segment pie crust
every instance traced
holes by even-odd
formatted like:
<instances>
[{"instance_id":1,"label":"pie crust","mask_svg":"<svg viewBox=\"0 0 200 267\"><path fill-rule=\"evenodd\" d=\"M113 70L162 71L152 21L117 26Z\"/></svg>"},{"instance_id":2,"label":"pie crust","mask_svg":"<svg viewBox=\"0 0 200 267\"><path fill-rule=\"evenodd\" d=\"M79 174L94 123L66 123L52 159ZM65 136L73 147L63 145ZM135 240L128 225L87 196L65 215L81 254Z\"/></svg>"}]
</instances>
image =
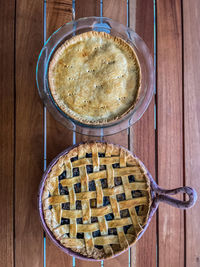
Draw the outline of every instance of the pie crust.
<instances>
[{"instance_id":1,"label":"pie crust","mask_svg":"<svg viewBox=\"0 0 200 267\"><path fill-rule=\"evenodd\" d=\"M109 123L117 120L132 111L139 97L141 78L141 74L139 62L132 46L119 37L115 37L104 32L89 31L73 37L60 46L53 55L49 65L48 74L49 88L52 96L57 106L66 114L73 119L82 123L96 125Z\"/></svg>"},{"instance_id":2,"label":"pie crust","mask_svg":"<svg viewBox=\"0 0 200 267\"><path fill-rule=\"evenodd\" d=\"M42 197L43 216L46 224L54 237L61 245L89 258L98 259L106 259L120 253L136 242L139 235L143 230L147 222L151 203L150 182L146 171L138 159L131 154L132 153L120 146L106 143L94 142L96 143L89 143L81 144L73 148L58 159L48 172L45 182Z\"/></svg>"}]
</instances>

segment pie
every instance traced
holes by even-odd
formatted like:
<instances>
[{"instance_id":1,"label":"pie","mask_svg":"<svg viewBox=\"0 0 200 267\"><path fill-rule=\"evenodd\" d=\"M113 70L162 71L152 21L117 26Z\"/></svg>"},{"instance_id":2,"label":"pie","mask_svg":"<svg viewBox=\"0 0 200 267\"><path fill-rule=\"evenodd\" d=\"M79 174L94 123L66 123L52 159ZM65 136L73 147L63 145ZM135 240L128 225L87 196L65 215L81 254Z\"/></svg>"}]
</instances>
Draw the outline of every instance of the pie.
<instances>
[{"instance_id":1,"label":"pie","mask_svg":"<svg viewBox=\"0 0 200 267\"><path fill-rule=\"evenodd\" d=\"M42 204L43 218L54 239L62 246L70 249L70 250L88 258L99 259L105 259L113 256L127 249L130 245L134 244L147 223L151 202L150 185L150 181L146 170L138 159L127 150L121 146L99 142L81 144L73 148L59 157L52 167L48 170L42 190Z\"/></svg>"},{"instance_id":2,"label":"pie","mask_svg":"<svg viewBox=\"0 0 200 267\"><path fill-rule=\"evenodd\" d=\"M124 116L134 109L135 105L139 98L141 74L139 62L132 46L122 39L103 32L89 31L73 37L62 44L53 55L50 61L48 71L48 81L50 93L57 107L69 117L81 123L97 125L106 124L117 120Z\"/></svg>"}]
</instances>

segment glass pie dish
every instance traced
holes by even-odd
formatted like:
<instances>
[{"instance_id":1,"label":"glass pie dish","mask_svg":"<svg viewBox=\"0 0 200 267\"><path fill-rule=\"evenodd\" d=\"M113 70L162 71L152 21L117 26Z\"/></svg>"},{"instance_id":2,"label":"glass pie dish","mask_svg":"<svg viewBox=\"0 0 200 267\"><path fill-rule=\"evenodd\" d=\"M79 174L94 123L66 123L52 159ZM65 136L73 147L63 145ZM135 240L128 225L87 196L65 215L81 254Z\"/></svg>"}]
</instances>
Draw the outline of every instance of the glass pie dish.
<instances>
[{"instance_id":1,"label":"glass pie dish","mask_svg":"<svg viewBox=\"0 0 200 267\"><path fill-rule=\"evenodd\" d=\"M36 78L39 94L45 105L53 116L66 127L76 132L83 134L97 136L104 136L114 134L128 128L137 121L139 120L147 108L153 96L153 82L154 78L152 57L144 41L131 29L109 18L99 17L90 17L86 18L82 18L65 24L51 35L44 45L40 53L37 64L36 73ZM132 47L139 61L141 74L140 89L140 96L133 109L125 115L114 121L99 125L85 124L67 115L56 103L51 93L49 86L48 71L51 60L55 52L62 44L74 36L89 31L103 32L122 39Z\"/></svg>"}]
</instances>

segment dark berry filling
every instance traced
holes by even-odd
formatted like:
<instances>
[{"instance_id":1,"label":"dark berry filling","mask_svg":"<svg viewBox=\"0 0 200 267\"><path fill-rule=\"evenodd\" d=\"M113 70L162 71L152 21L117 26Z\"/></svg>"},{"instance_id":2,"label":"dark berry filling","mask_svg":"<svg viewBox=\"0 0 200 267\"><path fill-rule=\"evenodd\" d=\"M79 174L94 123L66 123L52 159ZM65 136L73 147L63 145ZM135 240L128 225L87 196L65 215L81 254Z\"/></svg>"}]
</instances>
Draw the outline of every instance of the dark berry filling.
<instances>
[{"instance_id":1,"label":"dark berry filling","mask_svg":"<svg viewBox=\"0 0 200 267\"><path fill-rule=\"evenodd\" d=\"M94 180L93 180L89 182L89 191L96 191L96 188Z\"/></svg>"},{"instance_id":2,"label":"dark berry filling","mask_svg":"<svg viewBox=\"0 0 200 267\"><path fill-rule=\"evenodd\" d=\"M120 168L120 164L118 163L114 163L116 164L112 164L113 168Z\"/></svg>"},{"instance_id":3,"label":"dark berry filling","mask_svg":"<svg viewBox=\"0 0 200 267\"><path fill-rule=\"evenodd\" d=\"M113 213L108 213L110 214L105 215L106 220L109 221L114 219L114 217Z\"/></svg>"},{"instance_id":4,"label":"dark berry filling","mask_svg":"<svg viewBox=\"0 0 200 267\"><path fill-rule=\"evenodd\" d=\"M76 202L76 209L78 210L82 210L82 207L81 202L82 201L78 200Z\"/></svg>"},{"instance_id":5,"label":"dark berry filling","mask_svg":"<svg viewBox=\"0 0 200 267\"><path fill-rule=\"evenodd\" d=\"M122 181L121 177L115 177L114 180L115 186L117 186L122 185Z\"/></svg>"},{"instance_id":6,"label":"dark berry filling","mask_svg":"<svg viewBox=\"0 0 200 267\"><path fill-rule=\"evenodd\" d=\"M107 179L101 179L101 184L103 189L106 188L108 188Z\"/></svg>"},{"instance_id":7,"label":"dark berry filling","mask_svg":"<svg viewBox=\"0 0 200 267\"><path fill-rule=\"evenodd\" d=\"M75 162L74 161L78 160L78 156L71 158L71 162Z\"/></svg>"},{"instance_id":8,"label":"dark berry filling","mask_svg":"<svg viewBox=\"0 0 200 267\"><path fill-rule=\"evenodd\" d=\"M117 229L115 228L109 228L108 231L108 235L117 235Z\"/></svg>"},{"instance_id":9,"label":"dark berry filling","mask_svg":"<svg viewBox=\"0 0 200 267\"><path fill-rule=\"evenodd\" d=\"M93 173L93 165L86 165L87 173Z\"/></svg>"},{"instance_id":10,"label":"dark berry filling","mask_svg":"<svg viewBox=\"0 0 200 267\"><path fill-rule=\"evenodd\" d=\"M79 168L73 168L73 177L79 176L80 175L79 170Z\"/></svg>"},{"instance_id":11,"label":"dark berry filling","mask_svg":"<svg viewBox=\"0 0 200 267\"><path fill-rule=\"evenodd\" d=\"M135 182L135 178L134 175L132 175L128 176L129 179L129 183L131 183Z\"/></svg>"},{"instance_id":12,"label":"dark berry filling","mask_svg":"<svg viewBox=\"0 0 200 267\"><path fill-rule=\"evenodd\" d=\"M103 199L103 206L106 206L110 204L110 200L108 196L104 196Z\"/></svg>"},{"instance_id":13,"label":"dark berry filling","mask_svg":"<svg viewBox=\"0 0 200 267\"><path fill-rule=\"evenodd\" d=\"M116 195L116 198L118 202L122 201L126 199L125 194L126 193L124 193Z\"/></svg>"},{"instance_id":14,"label":"dark berry filling","mask_svg":"<svg viewBox=\"0 0 200 267\"><path fill-rule=\"evenodd\" d=\"M64 170L62 174L58 176L59 181L66 178L66 169L65 172Z\"/></svg>"},{"instance_id":15,"label":"dark berry filling","mask_svg":"<svg viewBox=\"0 0 200 267\"><path fill-rule=\"evenodd\" d=\"M92 233L93 237L101 236L100 230L98 230L93 232Z\"/></svg>"},{"instance_id":16,"label":"dark berry filling","mask_svg":"<svg viewBox=\"0 0 200 267\"><path fill-rule=\"evenodd\" d=\"M68 224L70 224L70 220L66 218L61 218L61 225Z\"/></svg>"},{"instance_id":17,"label":"dark berry filling","mask_svg":"<svg viewBox=\"0 0 200 267\"><path fill-rule=\"evenodd\" d=\"M74 187L75 193L80 193L81 191L81 183L76 183L78 184L74 184Z\"/></svg>"},{"instance_id":18,"label":"dark berry filling","mask_svg":"<svg viewBox=\"0 0 200 267\"><path fill-rule=\"evenodd\" d=\"M70 203L68 202L66 203L62 203L62 209L65 210L70 210Z\"/></svg>"}]
</instances>

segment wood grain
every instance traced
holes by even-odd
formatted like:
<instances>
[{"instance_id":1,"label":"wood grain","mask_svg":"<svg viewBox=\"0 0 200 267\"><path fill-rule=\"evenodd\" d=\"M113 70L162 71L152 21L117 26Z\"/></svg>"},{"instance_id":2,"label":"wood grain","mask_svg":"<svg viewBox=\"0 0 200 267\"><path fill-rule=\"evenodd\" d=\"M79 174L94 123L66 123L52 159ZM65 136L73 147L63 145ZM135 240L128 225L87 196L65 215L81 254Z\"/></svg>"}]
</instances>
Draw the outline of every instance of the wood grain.
<instances>
[{"instance_id":1,"label":"wood grain","mask_svg":"<svg viewBox=\"0 0 200 267\"><path fill-rule=\"evenodd\" d=\"M75 15L76 19L83 17L96 16L100 16L100 0L86 0L88 1L82 0L76 0L76 5L75 10L76 8L76 13Z\"/></svg>"},{"instance_id":2,"label":"wood grain","mask_svg":"<svg viewBox=\"0 0 200 267\"><path fill-rule=\"evenodd\" d=\"M73 133L62 125L57 121L53 118L51 114L47 112L47 162L49 163L55 156L68 147L72 145L72 137ZM52 1L47 1L46 10L47 17L46 18L46 30L47 38L56 30L64 24L72 20L72 0L64 0L54 1L50 0ZM72 266L72 257L64 253L52 243L52 241L47 238L46 243L46 264L48 267L52 267L56 265L59 266Z\"/></svg>"},{"instance_id":3,"label":"wood grain","mask_svg":"<svg viewBox=\"0 0 200 267\"><path fill-rule=\"evenodd\" d=\"M126 13L126 2L125 0L121 1L120 0L116 1L110 1L104 0L103 3L103 16L112 18L113 19L125 24L126 25L127 14ZM100 16L100 12L99 8L95 8L95 2L98 2L98 6L100 7L100 1L87 1L87 5L85 2L85 7L81 9L81 4L83 1L78 0L80 1L76 1L76 18L92 15ZM120 144L126 147L128 146L128 139L127 132L126 130L122 132L108 137L106 137L102 138L106 141L115 143ZM123 266L128 266L128 251L120 256L115 258L112 260L104 261L104 266L110 266L114 264L118 266L125 265ZM82 136L78 134L77 137L77 141L79 142L81 141L94 140L101 139L99 138ZM79 266L85 266L84 262L78 261L77 259L76 264ZM95 14L93 13L91 12L95 12ZM94 265L92 262L92 266Z\"/></svg>"},{"instance_id":4,"label":"wood grain","mask_svg":"<svg viewBox=\"0 0 200 267\"><path fill-rule=\"evenodd\" d=\"M125 25L127 25L127 1L123 0L104 0L103 3L103 16L108 17ZM120 133L105 137L104 140L110 142L114 143L119 144L127 148L128 148L128 139L127 130L125 130L121 132ZM129 259L128 255L128 251L126 252L125 252L119 256L114 258L113 259L104 261L104 265L105 267L116 266L116 267L121 266L128 266Z\"/></svg>"},{"instance_id":5,"label":"wood grain","mask_svg":"<svg viewBox=\"0 0 200 267\"><path fill-rule=\"evenodd\" d=\"M76 19L83 17L94 16L100 16L100 0L90 0L86 1L82 0L76 0L76 10L75 15ZM82 260L76 259L76 266L81 267L85 267L86 265L89 267L94 267L92 266L99 267L101 266L100 262L95 262L97 263L91 262L87 262ZM98 139L95 137L82 135L80 134L76 134L76 141L77 143L85 141L93 141Z\"/></svg>"},{"instance_id":6,"label":"wood grain","mask_svg":"<svg viewBox=\"0 0 200 267\"><path fill-rule=\"evenodd\" d=\"M47 110L47 161L48 163L59 153L68 147L72 145L73 136L73 132L65 127L59 122L55 120L51 114ZM46 10L46 32L47 38L56 30L66 23L72 20L72 1L70 0L58 1L54 1L50 0L52 1L47 1Z\"/></svg>"},{"instance_id":7,"label":"wood grain","mask_svg":"<svg viewBox=\"0 0 200 267\"><path fill-rule=\"evenodd\" d=\"M0 159L0 201L2 204L0 212L0 223L1 227L0 236L0 266L10 267L14 266L13 239L14 235L13 230L13 200L13 192L14 158L14 88L14 25L15 21L14 16L15 16L14 11L15 1L11 0L7 2L0 0L0 8L1 12L0 21L0 63L1 61L0 70L0 119L1 123L0 140L0 152L1 150Z\"/></svg>"},{"instance_id":8,"label":"wood grain","mask_svg":"<svg viewBox=\"0 0 200 267\"><path fill-rule=\"evenodd\" d=\"M82 0L76 0L76 6L75 11L76 9L75 15L76 19L83 18L81 17L96 16L100 16L100 0L90 0L86 1ZM91 136L82 135L77 133L76 136L76 141L77 143L89 141L94 141L98 139L97 137Z\"/></svg>"},{"instance_id":9,"label":"wood grain","mask_svg":"<svg viewBox=\"0 0 200 267\"><path fill-rule=\"evenodd\" d=\"M181 0L171 1L157 1L157 60L158 64L157 75L157 117L158 167L158 181L160 186L164 188L175 188L183 185L183 138L182 93L182 39L181 16ZM168 266L184 267L184 222L183 211L174 208L161 203L159 210L159 267Z\"/></svg>"},{"instance_id":10,"label":"wood grain","mask_svg":"<svg viewBox=\"0 0 200 267\"><path fill-rule=\"evenodd\" d=\"M35 73L37 58L42 45L43 35L43 23L42 19L43 15L43 5L41 1L37 0L31 2L23 1L17 1L16 10L16 157L15 203L15 267L28 266L43 266L43 231L38 217L37 202L38 189L42 174L43 166L43 107L37 91L35 80Z\"/></svg>"},{"instance_id":11,"label":"wood grain","mask_svg":"<svg viewBox=\"0 0 200 267\"><path fill-rule=\"evenodd\" d=\"M154 178L156 180L155 173L155 140L154 117L154 96L149 107L140 120L136 124L131 127L131 136L130 140L131 145L131 149L144 163ZM154 52L154 18L153 1L145 0L142 1L138 0L130 0L130 27L134 29L146 43L151 53L152 57ZM132 266L145 266L147 267L156 266L156 216L155 214L146 232L138 242L131 250L131 260Z\"/></svg>"},{"instance_id":12,"label":"wood grain","mask_svg":"<svg viewBox=\"0 0 200 267\"><path fill-rule=\"evenodd\" d=\"M116 0L118 1L111 0L113 1L108 0L104 0L103 3L103 16L108 17L122 24L127 25L127 4L125 0ZM128 134L127 130L123 130L122 132L109 136L104 137L104 140L109 142L119 144L127 148L128 148Z\"/></svg>"},{"instance_id":13,"label":"wood grain","mask_svg":"<svg viewBox=\"0 0 200 267\"><path fill-rule=\"evenodd\" d=\"M200 122L199 118L200 110L200 92L199 88L200 80L199 72L200 66L200 48L199 44L200 38L199 20L200 14L200 2L196 0L189 1L183 1L183 10L184 52L184 108L185 152L185 184L194 187L196 190L199 197L200 195L200 185L199 181L200 167ZM186 267L195 267L200 266L200 236L199 225L200 217L199 213L200 207L200 202L197 200L196 206L186 212Z\"/></svg>"},{"instance_id":14,"label":"wood grain","mask_svg":"<svg viewBox=\"0 0 200 267\"><path fill-rule=\"evenodd\" d=\"M64 24L72 20L72 1L70 0L63 0L65 1L58 0L60 1L52 0L47 0L46 9L46 29L47 39L48 39L50 35Z\"/></svg>"}]
</instances>

